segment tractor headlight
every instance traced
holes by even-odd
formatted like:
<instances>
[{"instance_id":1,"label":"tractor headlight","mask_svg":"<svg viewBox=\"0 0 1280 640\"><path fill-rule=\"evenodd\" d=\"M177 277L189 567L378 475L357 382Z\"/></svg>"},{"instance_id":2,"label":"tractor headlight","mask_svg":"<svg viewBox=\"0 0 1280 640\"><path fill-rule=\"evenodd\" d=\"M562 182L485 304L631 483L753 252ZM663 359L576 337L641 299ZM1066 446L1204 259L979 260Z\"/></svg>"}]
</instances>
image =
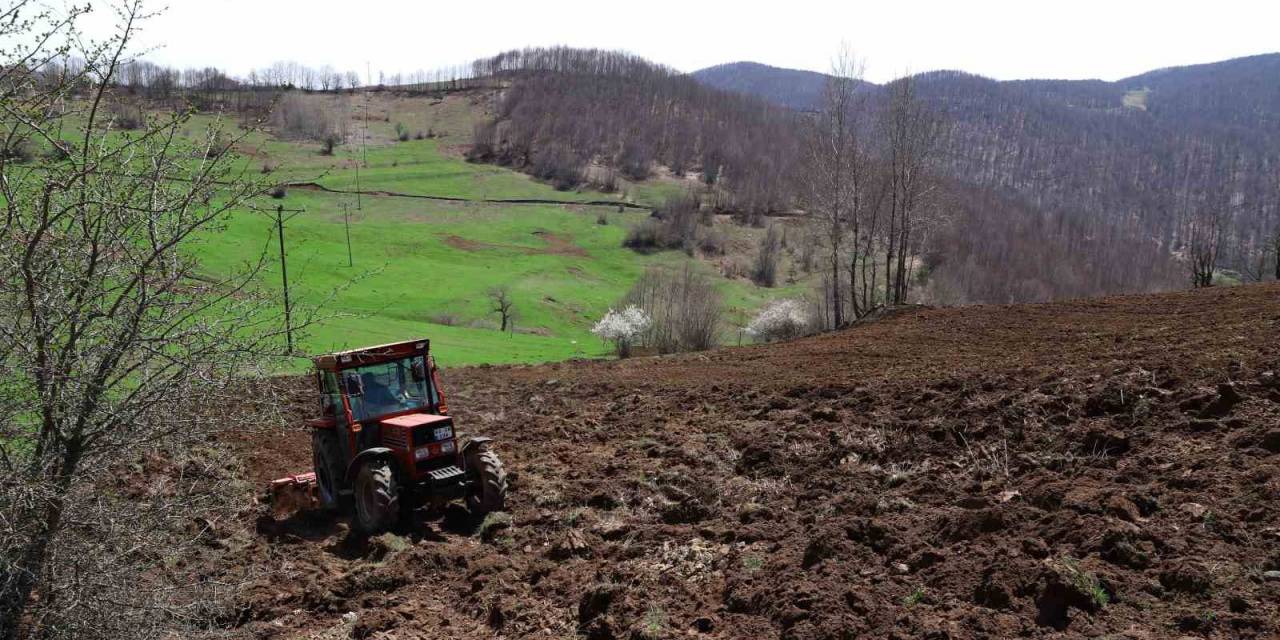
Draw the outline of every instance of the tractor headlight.
<instances>
[{"instance_id":1,"label":"tractor headlight","mask_svg":"<svg viewBox=\"0 0 1280 640\"><path fill-rule=\"evenodd\" d=\"M442 454L452 454L455 450L455 443L451 440L441 443L441 450Z\"/></svg>"},{"instance_id":2,"label":"tractor headlight","mask_svg":"<svg viewBox=\"0 0 1280 640\"><path fill-rule=\"evenodd\" d=\"M430 455L430 450L426 447L425 447L414 450L414 457L415 461L419 461L427 459Z\"/></svg>"}]
</instances>

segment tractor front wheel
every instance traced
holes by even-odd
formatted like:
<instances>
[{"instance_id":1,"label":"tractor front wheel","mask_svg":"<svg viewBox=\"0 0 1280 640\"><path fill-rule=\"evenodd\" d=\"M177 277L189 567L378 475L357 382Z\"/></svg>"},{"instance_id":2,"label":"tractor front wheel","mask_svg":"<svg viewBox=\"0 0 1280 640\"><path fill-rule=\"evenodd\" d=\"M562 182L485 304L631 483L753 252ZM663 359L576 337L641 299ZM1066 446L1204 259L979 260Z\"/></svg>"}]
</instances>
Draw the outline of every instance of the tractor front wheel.
<instances>
[{"instance_id":1,"label":"tractor front wheel","mask_svg":"<svg viewBox=\"0 0 1280 640\"><path fill-rule=\"evenodd\" d=\"M313 463L317 484L318 502L322 510L341 510L344 505L341 495L341 480L343 471L340 461L338 436L332 430L317 430L312 432Z\"/></svg>"},{"instance_id":2,"label":"tractor front wheel","mask_svg":"<svg viewBox=\"0 0 1280 640\"><path fill-rule=\"evenodd\" d=\"M472 483L472 489L467 501L471 512L478 515L503 510L505 506L505 498L508 487L505 470L496 453L486 444L480 444L468 450L466 462Z\"/></svg>"},{"instance_id":3,"label":"tractor front wheel","mask_svg":"<svg viewBox=\"0 0 1280 640\"><path fill-rule=\"evenodd\" d=\"M400 508L397 482L390 464L387 460L372 460L361 467L357 475L354 488L355 508L355 523L358 529L364 533L371 535L383 532L395 525L400 515Z\"/></svg>"}]
</instances>

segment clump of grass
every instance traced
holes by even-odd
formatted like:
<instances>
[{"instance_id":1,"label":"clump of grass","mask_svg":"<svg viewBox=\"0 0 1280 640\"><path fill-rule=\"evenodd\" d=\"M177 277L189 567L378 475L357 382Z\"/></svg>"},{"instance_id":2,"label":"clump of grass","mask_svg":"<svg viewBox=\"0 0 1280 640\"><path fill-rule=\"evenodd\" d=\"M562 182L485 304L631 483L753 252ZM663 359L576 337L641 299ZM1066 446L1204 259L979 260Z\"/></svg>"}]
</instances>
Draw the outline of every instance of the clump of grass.
<instances>
[{"instance_id":1,"label":"clump of grass","mask_svg":"<svg viewBox=\"0 0 1280 640\"><path fill-rule=\"evenodd\" d=\"M742 564L745 570L753 573L758 571L763 568L765 560L762 556L753 554L743 557Z\"/></svg>"},{"instance_id":2,"label":"clump of grass","mask_svg":"<svg viewBox=\"0 0 1280 640\"><path fill-rule=\"evenodd\" d=\"M1211 510L1207 510L1202 517L1202 526L1208 530L1214 530L1218 524L1218 520L1215 513Z\"/></svg>"},{"instance_id":3,"label":"clump of grass","mask_svg":"<svg viewBox=\"0 0 1280 640\"><path fill-rule=\"evenodd\" d=\"M578 507L569 511L564 518L564 523L570 527L576 526L579 521L584 514L586 509L582 507Z\"/></svg>"},{"instance_id":4,"label":"clump of grass","mask_svg":"<svg viewBox=\"0 0 1280 640\"><path fill-rule=\"evenodd\" d=\"M640 636L646 640L655 640L663 636L667 626L668 620L666 612L660 607L654 605L649 607L645 614L641 623Z\"/></svg>"},{"instance_id":5,"label":"clump of grass","mask_svg":"<svg viewBox=\"0 0 1280 640\"><path fill-rule=\"evenodd\" d=\"M486 515L479 528L479 533L482 540L493 540L499 532L510 528L513 521L512 517L509 513L503 512L493 512Z\"/></svg>"},{"instance_id":6,"label":"clump of grass","mask_svg":"<svg viewBox=\"0 0 1280 640\"><path fill-rule=\"evenodd\" d=\"M923 601L926 594L925 588L923 586L919 586L909 594L903 598L903 605L909 608L913 607Z\"/></svg>"},{"instance_id":7,"label":"clump of grass","mask_svg":"<svg viewBox=\"0 0 1280 640\"><path fill-rule=\"evenodd\" d=\"M1062 563L1066 570L1066 576L1073 587L1081 593L1087 596L1092 603L1099 608L1105 607L1110 601L1109 595L1096 575L1083 569L1074 558L1063 558Z\"/></svg>"},{"instance_id":8,"label":"clump of grass","mask_svg":"<svg viewBox=\"0 0 1280 640\"><path fill-rule=\"evenodd\" d=\"M404 538L396 534L388 533L379 537L380 542L388 550L392 552L399 552L410 548L411 544Z\"/></svg>"}]
</instances>

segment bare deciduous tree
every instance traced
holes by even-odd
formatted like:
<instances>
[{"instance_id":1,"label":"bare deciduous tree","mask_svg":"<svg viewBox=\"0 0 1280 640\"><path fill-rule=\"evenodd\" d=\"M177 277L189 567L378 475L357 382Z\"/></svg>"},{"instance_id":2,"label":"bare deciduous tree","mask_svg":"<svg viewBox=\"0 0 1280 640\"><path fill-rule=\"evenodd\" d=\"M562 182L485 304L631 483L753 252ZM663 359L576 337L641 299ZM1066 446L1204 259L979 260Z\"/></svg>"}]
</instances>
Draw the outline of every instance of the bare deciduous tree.
<instances>
[{"instance_id":1,"label":"bare deciduous tree","mask_svg":"<svg viewBox=\"0 0 1280 640\"><path fill-rule=\"evenodd\" d=\"M886 266L887 288L885 296L885 304L904 304L910 280L908 265L914 263L915 249L912 242L919 212L929 185L929 173L942 131L942 121L926 107L916 94L915 81L910 75L889 84L889 104L882 114L883 137L886 144L889 183L888 208L888 226L886 230Z\"/></svg>"},{"instance_id":2,"label":"bare deciduous tree","mask_svg":"<svg viewBox=\"0 0 1280 640\"><path fill-rule=\"evenodd\" d=\"M107 483L108 470L145 451L177 452L221 425L226 413L188 410L193 397L211 405L242 402L224 391L263 354L281 352L275 320L248 286L262 262L221 278L199 270L185 247L266 188L235 167L216 126L192 143L184 139L187 111L149 119L139 130L122 134L107 126L106 93L145 12L138 0L121 4L118 34L105 43L87 44L73 35L80 10L59 16L31 0L16 0L0 11L0 38L35 44L5 50L0 70L0 120L5 140L55 147L72 134L75 148L56 161L20 165L0 159L0 267L7 275L0 283L0 513L0 635L7 640L23 636L145 636L158 620L174 621L180 605L165 599L180 589L146 590L146 554L112 536L141 533L126 525L128 502L97 493L84 483ZM73 52L84 61L80 72L38 85L31 71ZM73 550L86 544L96 548L92 561L77 560ZM136 585L107 582L105 576L121 579L128 569ZM125 624L139 619L144 610L152 624Z\"/></svg>"},{"instance_id":3,"label":"bare deciduous tree","mask_svg":"<svg viewBox=\"0 0 1280 640\"><path fill-rule=\"evenodd\" d=\"M843 255L841 245L847 226L858 227L850 220L858 193L861 163L859 143L859 129L864 103L858 91L863 65L847 47L843 47L834 60L824 91L822 104L811 124L807 140L806 188L803 193L807 212L823 231L828 245L830 276L835 285L831 290L830 307L834 326L842 326L845 321L844 303L840 285Z\"/></svg>"},{"instance_id":4,"label":"bare deciduous tree","mask_svg":"<svg viewBox=\"0 0 1280 640\"><path fill-rule=\"evenodd\" d=\"M506 332L509 327L513 329L513 321L515 312L514 301L511 295L509 288L504 286L489 289L487 295L491 305L491 312L500 315L500 331Z\"/></svg>"}]
</instances>

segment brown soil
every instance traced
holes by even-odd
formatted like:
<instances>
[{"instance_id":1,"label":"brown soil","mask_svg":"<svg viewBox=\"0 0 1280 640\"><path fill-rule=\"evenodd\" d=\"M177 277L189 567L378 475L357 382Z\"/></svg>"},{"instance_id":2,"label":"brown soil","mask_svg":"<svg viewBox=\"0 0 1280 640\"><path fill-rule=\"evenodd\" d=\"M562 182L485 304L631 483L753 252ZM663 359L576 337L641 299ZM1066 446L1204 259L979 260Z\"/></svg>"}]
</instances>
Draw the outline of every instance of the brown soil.
<instances>
[{"instance_id":1,"label":"brown soil","mask_svg":"<svg viewBox=\"0 0 1280 640\"><path fill-rule=\"evenodd\" d=\"M395 534L365 541L349 535L345 522L305 513L280 523L263 518L250 546L227 554L219 571L228 579L249 579L233 631L246 637L829 638L1191 637L1271 639L1280 635L1280 582L1267 576L1280 562L1280 284L1037 305L914 310L850 330L789 343L676 357L450 370L444 378L461 429L493 436L512 476L511 523L480 531L460 508L420 518ZM258 479L308 469L311 459L300 416L271 433L238 441Z\"/></svg>"},{"instance_id":2,"label":"brown soil","mask_svg":"<svg viewBox=\"0 0 1280 640\"><path fill-rule=\"evenodd\" d=\"M536 231L532 234L546 243L546 247L541 248L481 242L454 235L440 234L444 242L450 246L457 249L470 252L495 249L515 251L530 255L538 255L543 254L588 257L588 252L573 243L572 236L566 236L544 231Z\"/></svg>"}]
</instances>

